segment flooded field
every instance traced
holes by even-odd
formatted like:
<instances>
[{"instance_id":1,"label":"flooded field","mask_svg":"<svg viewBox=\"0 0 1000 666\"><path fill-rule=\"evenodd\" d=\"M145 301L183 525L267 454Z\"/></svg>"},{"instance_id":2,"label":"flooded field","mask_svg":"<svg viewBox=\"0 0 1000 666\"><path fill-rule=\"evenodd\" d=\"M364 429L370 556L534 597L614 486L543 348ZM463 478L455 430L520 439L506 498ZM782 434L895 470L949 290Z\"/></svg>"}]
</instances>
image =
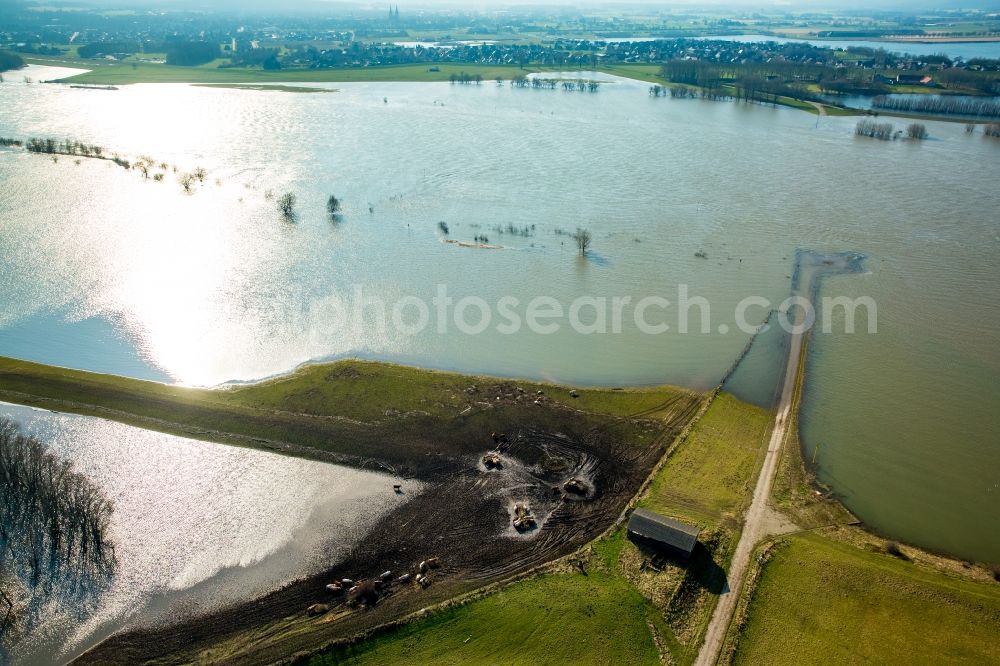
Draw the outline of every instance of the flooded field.
<instances>
[{"instance_id":1,"label":"flooded field","mask_svg":"<svg viewBox=\"0 0 1000 666\"><path fill-rule=\"evenodd\" d=\"M607 77L597 94L477 85L380 83L322 84L339 92L308 96L151 83L108 91L23 83L10 76L0 87L0 136L73 138L168 165L162 183L98 160L51 159L0 148L0 355L200 386L279 374L310 360L355 356L472 372L611 386L672 383L703 389L717 383L750 337L736 325L736 306L750 295L776 305L789 294L796 250L864 253L866 273L827 278L820 295L870 297L878 304L877 333L844 334L842 313L812 339L803 422L804 445L825 480L865 522L887 534L973 559L1000 560L1000 533L981 527L1000 510L1000 483L996 476L1000 309L995 278L1000 241L995 219L1000 143L951 123L927 122L930 140L883 142L854 137L854 118L818 117L790 109L649 97L646 84ZM582 335L565 325L553 334L499 332L494 323L475 335L430 326L412 335L379 323L371 308L351 320L338 308L359 294L392 304L405 297L431 302L442 284L454 301L473 295L492 305L507 295L523 303L542 295L566 305L581 297L664 297L677 307L681 288L710 302L710 326L681 334L674 310L667 309L668 331L651 336L626 317L619 333ZM731 379L738 393L764 405L772 400L782 337L775 332ZM191 195L183 192L172 166L181 174L202 166L208 174ZM594 238L588 258L579 257L569 232L589 228ZM298 197L294 220L282 219L274 200L288 190ZM498 251L442 242L483 238ZM336 220L324 208L331 193L343 202ZM756 324L768 310L756 305L745 314ZM34 79L56 78L60 73L31 70Z\"/></svg>"},{"instance_id":2,"label":"flooded field","mask_svg":"<svg viewBox=\"0 0 1000 666\"><path fill-rule=\"evenodd\" d=\"M95 418L65 415L0 403L0 417L13 419L92 479L114 503L110 532L117 561L116 571L84 596L56 591L38 612L35 629L13 650L14 663L46 663L73 657L120 629L153 626L224 608L236 602L255 598L292 580L326 569L345 555L384 514L403 505L405 498L392 492L395 477L246 449L212 444L153 432ZM419 490L419 484L409 483L412 498Z\"/></svg>"}]
</instances>

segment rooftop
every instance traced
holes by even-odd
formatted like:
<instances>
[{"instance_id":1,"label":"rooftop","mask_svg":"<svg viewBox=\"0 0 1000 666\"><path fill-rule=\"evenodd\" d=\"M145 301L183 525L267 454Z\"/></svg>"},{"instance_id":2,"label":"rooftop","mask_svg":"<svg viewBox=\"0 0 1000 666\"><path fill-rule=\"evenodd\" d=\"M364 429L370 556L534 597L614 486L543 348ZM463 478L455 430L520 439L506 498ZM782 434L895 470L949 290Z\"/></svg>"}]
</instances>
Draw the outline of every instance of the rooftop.
<instances>
[{"instance_id":1,"label":"rooftop","mask_svg":"<svg viewBox=\"0 0 1000 666\"><path fill-rule=\"evenodd\" d=\"M693 551L700 529L696 526L666 517L646 509L638 508L633 513L628 524L628 531L640 537L668 545L688 553Z\"/></svg>"}]
</instances>

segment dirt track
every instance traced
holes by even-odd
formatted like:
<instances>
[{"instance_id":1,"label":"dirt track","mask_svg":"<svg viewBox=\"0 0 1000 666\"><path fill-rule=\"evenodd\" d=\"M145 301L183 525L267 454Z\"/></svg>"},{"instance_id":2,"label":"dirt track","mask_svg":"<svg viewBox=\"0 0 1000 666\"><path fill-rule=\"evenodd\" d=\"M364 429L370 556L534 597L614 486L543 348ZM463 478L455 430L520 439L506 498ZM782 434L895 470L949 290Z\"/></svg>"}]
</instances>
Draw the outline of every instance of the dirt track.
<instances>
[{"instance_id":1,"label":"dirt track","mask_svg":"<svg viewBox=\"0 0 1000 666\"><path fill-rule=\"evenodd\" d=\"M786 435L786 428L797 377L804 333L790 333L789 355L774 426L760 474L755 487L752 502L746 514L744 526L727 574L727 588L720 597L707 630L704 642L695 662L695 666L710 666L716 663L738 600L754 547L767 535L767 527L771 525L768 500L780 457L780 449Z\"/></svg>"},{"instance_id":2,"label":"dirt track","mask_svg":"<svg viewBox=\"0 0 1000 666\"><path fill-rule=\"evenodd\" d=\"M403 464L425 483L425 491L377 523L346 558L321 575L297 581L254 602L169 627L115 636L81 657L77 663L124 664L157 659L169 664L193 660L197 653L230 638L248 648L247 653L227 656L222 663L269 663L334 640L346 638L419 609L526 570L571 551L597 536L617 518L673 438L698 409L698 396L688 395L664 405L655 415L629 419L597 418L562 405L528 406L513 403L482 410L445 423L411 420L399 426L396 433L405 442L405 432L422 431L420 444ZM418 562L432 556L440 557L442 568L432 572L432 586L423 590L412 582L390 585L374 607L349 609L324 589L326 584L341 578L376 577L380 572L415 573ZM510 509L515 501L529 501L540 523L535 531L521 536L511 529ZM509 433L509 443L501 445L502 469L485 470L480 457L494 445L489 434L495 430ZM557 495L552 489L573 476L583 478L592 489L584 498ZM317 602L335 604L330 614L307 619L305 609ZM260 630L284 618L294 618L295 631ZM436 428L436 451L427 451L428 427ZM245 636L254 629L253 644Z\"/></svg>"}]
</instances>

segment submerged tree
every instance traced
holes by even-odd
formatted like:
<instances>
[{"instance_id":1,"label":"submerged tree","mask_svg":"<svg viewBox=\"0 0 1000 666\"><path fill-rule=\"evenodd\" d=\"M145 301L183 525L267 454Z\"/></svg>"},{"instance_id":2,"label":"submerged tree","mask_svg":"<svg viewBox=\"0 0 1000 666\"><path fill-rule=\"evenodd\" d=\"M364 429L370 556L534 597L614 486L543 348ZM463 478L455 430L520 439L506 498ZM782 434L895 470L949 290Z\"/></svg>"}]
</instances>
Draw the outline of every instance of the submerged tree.
<instances>
[{"instance_id":1,"label":"submerged tree","mask_svg":"<svg viewBox=\"0 0 1000 666\"><path fill-rule=\"evenodd\" d=\"M908 138L918 140L926 139L928 135L927 129L925 125L918 123L914 123L907 126L907 134Z\"/></svg>"},{"instance_id":2,"label":"submerged tree","mask_svg":"<svg viewBox=\"0 0 1000 666\"><path fill-rule=\"evenodd\" d=\"M27 614L36 615L53 597L79 604L82 596L94 591L115 569L115 553L107 535L114 506L100 488L34 437L23 434L14 422L0 417L0 575L6 575L7 581L25 589L28 594ZM6 611L11 612L13 605L8 598Z\"/></svg>"},{"instance_id":3,"label":"submerged tree","mask_svg":"<svg viewBox=\"0 0 1000 666\"><path fill-rule=\"evenodd\" d=\"M572 235L575 240L581 256L584 256L588 250L591 244L592 238L591 234L587 229L577 228L576 232Z\"/></svg>"},{"instance_id":4,"label":"submerged tree","mask_svg":"<svg viewBox=\"0 0 1000 666\"><path fill-rule=\"evenodd\" d=\"M882 123L869 119L861 119L856 125L855 132L857 135L886 140L893 138L893 123Z\"/></svg>"},{"instance_id":5,"label":"submerged tree","mask_svg":"<svg viewBox=\"0 0 1000 666\"><path fill-rule=\"evenodd\" d=\"M341 202L336 196L331 194L327 201L327 210L328 214L332 217L339 213L341 209Z\"/></svg>"},{"instance_id":6,"label":"submerged tree","mask_svg":"<svg viewBox=\"0 0 1000 666\"><path fill-rule=\"evenodd\" d=\"M278 209L286 218L290 218L294 217L294 209L296 202L296 198L294 194L290 192L285 192L278 200Z\"/></svg>"}]
</instances>

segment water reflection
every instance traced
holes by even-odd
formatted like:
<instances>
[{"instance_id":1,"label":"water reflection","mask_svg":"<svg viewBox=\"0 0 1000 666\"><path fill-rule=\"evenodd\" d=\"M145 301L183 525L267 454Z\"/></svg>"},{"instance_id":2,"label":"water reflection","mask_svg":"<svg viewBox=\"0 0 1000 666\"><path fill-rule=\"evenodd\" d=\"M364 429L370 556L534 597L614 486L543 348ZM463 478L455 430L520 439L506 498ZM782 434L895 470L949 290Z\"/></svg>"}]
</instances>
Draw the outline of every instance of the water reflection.
<instances>
[{"instance_id":1,"label":"water reflection","mask_svg":"<svg viewBox=\"0 0 1000 666\"><path fill-rule=\"evenodd\" d=\"M332 565L380 516L406 500L392 491L394 477L255 451L190 440L87 417L72 416L0 404L0 415L20 422L27 431L45 441L103 489L115 504L110 531L119 565L103 590L92 590L87 606L57 603L47 606L39 626L14 649L17 663L51 662L56 654L68 659L124 626L140 626L213 610L268 592L283 583Z\"/></svg>"}]
</instances>

